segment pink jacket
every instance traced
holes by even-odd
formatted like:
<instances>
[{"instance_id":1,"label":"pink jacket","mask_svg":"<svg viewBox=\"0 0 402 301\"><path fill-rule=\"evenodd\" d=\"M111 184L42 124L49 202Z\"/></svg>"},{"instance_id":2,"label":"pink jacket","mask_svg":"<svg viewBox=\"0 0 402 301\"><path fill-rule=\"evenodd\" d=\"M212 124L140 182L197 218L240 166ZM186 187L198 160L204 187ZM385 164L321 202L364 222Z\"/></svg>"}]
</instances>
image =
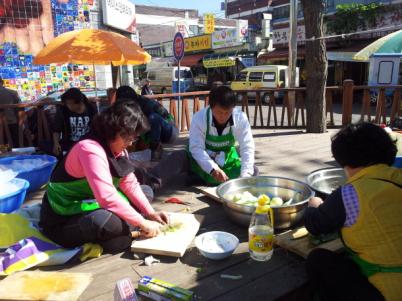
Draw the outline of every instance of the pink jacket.
<instances>
[{"instance_id":1,"label":"pink jacket","mask_svg":"<svg viewBox=\"0 0 402 301\"><path fill-rule=\"evenodd\" d=\"M87 139L76 143L69 153L66 159L66 172L73 177L80 178L86 178L92 190L97 201L101 207L112 212L133 226L137 226L143 222L144 217L139 213L128 203L121 198L113 184L106 153L100 144L96 141ZM143 192L133 172L120 180L119 187L132 203L146 216L154 212L154 210ZM125 155L122 152L119 156Z\"/></svg>"}]
</instances>

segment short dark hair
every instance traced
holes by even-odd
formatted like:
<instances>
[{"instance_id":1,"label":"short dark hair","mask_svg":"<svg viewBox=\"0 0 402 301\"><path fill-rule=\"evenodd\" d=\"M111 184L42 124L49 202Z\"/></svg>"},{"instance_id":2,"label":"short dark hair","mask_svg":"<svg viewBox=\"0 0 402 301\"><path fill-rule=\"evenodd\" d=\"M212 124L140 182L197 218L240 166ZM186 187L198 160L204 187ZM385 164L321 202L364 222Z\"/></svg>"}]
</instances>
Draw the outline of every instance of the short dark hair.
<instances>
[{"instance_id":1,"label":"short dark hair","mask_svg":"<svg viewBox=\"0 0 402 301\"><path fill-rule=\"evenodd\" d=\"M116 99L124 99L122 98L136 100L138 96L134 89L129 86L120 86L116 91Z\"/></svg>"},{"instance_id":2,"label":"short dark hair","mask_svg":"<svg viewBox=\"0 0 402 301\"><path fill-rule=\"evenodd\" d=\"M87 104L89 102L85 94L81 92L79 88L78 88L72 87L74 88L70 88L63 93L60 97L63 104L69 99L75 100L73 101L76 103L83 103Z\"/></svg>"},{"instance_id":3,"label":"short dark hair","mask_svg":"<svg viewBox=\"0 0 402 301\"><path fill-rule=\"evenodd\" d=\"M149 124L146 117L145 117L140 108L135 102L129 99L122 99L123 101L112 105L95 117L91 124L92 133L101 140L110 142L115 139L117 135L124 137L136 136L146 132L149 130Z\"/></svg>"},{"instance_id":4,"label":"short dark hair","mask_svg":"<svg viewBox=\"0 0 402 301\"><path fill-rule=\"evenodd\" d=\"M234 93L232 89L228 87L224 86L221 86L211 89L209 96L209 104L212 109L215 105L218 105L224 108L230 108L235 107L236 103L236 98Z\"/></svg>"},{"instance_id":5,"label":"short dark hair","mask_svg":"<svg viewBox=\"0 0 402 301\"><path fill-rule=\"evenodd\" d=\"M366 122L360 122L356 124L351 124L340 130L332 139L331 151L335 159L342 167L349 166L353 168L361 167L365 167L377 164L382 164L393 165L397 151L395 143L384 129L372 123Z\"/></svg>"}]
</instances>

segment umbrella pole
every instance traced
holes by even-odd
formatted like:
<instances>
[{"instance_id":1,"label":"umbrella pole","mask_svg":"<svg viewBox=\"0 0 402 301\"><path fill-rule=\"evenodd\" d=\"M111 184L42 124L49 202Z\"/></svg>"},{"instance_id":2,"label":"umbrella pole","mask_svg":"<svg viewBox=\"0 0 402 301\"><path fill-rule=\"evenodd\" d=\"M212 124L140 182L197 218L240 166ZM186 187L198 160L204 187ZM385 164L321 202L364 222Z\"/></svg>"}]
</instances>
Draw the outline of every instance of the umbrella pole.
<instances>
[{"instance_id":1,"label":"umbrella pole","mask_svg":"<svg viewBox=\"0 0 402 301\"><path fill-rule=\"evenodd\" d=\"M92 65L93 67L94 81L95 93L95 97L97 110L98 114L100 112L100 108L99 101L97 95L97 88L96 73L94 61Z\"/></svg>"}]
</instances>

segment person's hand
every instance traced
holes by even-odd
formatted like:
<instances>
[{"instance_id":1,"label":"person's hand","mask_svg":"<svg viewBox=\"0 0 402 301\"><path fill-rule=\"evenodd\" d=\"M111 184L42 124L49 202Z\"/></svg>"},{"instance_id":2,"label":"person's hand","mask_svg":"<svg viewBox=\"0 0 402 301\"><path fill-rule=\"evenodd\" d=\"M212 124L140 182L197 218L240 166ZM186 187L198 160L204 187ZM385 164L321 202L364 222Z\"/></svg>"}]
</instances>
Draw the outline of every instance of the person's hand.
<instances>
[{"instance_id":1,"label":"person's hand","mask_svg":"<svg viewBox=\"0 0 402 301\"><path fill-rule=\"evenodd\" d=\"M61 154L62 149L60 144L58 143L54 143L53 148L53 154L56 154L54 155L59 156L60 152Z\"/></svg>"},{"instance_id":2,"label":"person's hand","mask_svg":"<svg viewBox=\"0 0 402 301\"><path fill-rule=\"evenodd\" d=\"M226 181L229 180L229 179L225 172L219 168L216 168L211 174L212 177L217 181L221 183Z\"/></svg>"},{"instance_id":3,"label":"person's hand","mask_svg":"<svg viewBox=\"0 0 402 301\"><path fill-rule=\"evenodd\" d=\"M141 235L144 237L151 238L149 237L154 237L161 233L161 224L155 221L148 220L144 220L139 226L141 230Z\"/></svg>"},{"instance_id":4,"label":"person's hand","mask_svg":"<svg viewBox=\"0 0 402 301\"><path fill-rule=\"evenodd\" d=\"M313 197L309 199L308 203L308 207L312 207L317 208L323 203L323 200L321 198L317 197Z\"/></svg>"},{"instance_id":5,"label":"person's hand","mask_svg":"<svg viewBox=\"0 0 402 301\"><path fill-rule=\"evenodd\" d=\"M169 224L169 217L167 213L162 211L158 212L155 212L147 216L148 219L154 221L155 221L162 224Z\"/></svg>"},{"instance_id":6,"label":"person's hand","mask_svg":"<svg viewBox=\"0 0 402 301\"><path fill-rule=\"evenodd\" d=\"M48 42L54 38L54 29L51 6L51 0L21 0L16 2L12 1L0 1L0 19L3 21L0 25L0 44L7 42L16 43L21 52L27 52L36 55ZM58 0L59 3L68 3L69 0ZM30 7L30 9L26 9L26 5Z\"/></svg>"}]
</instances>

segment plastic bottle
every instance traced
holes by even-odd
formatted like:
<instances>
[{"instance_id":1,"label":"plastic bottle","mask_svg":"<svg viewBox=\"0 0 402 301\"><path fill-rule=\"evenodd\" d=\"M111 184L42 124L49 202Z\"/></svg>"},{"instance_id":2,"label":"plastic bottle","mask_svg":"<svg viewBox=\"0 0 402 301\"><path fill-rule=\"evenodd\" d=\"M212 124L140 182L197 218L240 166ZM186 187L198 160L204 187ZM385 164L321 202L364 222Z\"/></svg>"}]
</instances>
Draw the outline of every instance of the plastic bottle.
<instances>
[{"instance_id":1,"label":"plastic bottle","mask_svg":"<svg viewBox=\"0 0 402 301\"><path fill-rule=\"evenodd\" d=\"M273 217L272 210L266 203L267 197L260 197L258 200L258 205L255 211L252 216L249 228L249 250L251 258L257 261L266 261L270 259L272 255L273 251Z\"/></svg>"}]
</instances>

